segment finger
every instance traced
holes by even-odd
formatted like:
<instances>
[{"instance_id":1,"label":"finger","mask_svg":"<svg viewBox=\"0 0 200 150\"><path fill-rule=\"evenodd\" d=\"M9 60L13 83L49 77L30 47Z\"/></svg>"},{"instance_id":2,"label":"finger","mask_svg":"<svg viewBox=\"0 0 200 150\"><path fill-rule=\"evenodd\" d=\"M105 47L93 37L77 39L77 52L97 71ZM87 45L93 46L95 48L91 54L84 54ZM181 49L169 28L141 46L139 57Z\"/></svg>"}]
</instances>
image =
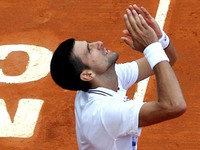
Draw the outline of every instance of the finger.
<instances>
[{"instance_id":1,"label":"finger","mask_svg":"<svg viewBox=\"0 0 200 150\"><path fill-rule=\"evenodd\" d=\"M133 41L129 39L126 37L121 37L121 40L129 46L134 49L135 49L134 44L133 46Z\"/></svg>"},{"instance_id":2,"label":"finger","mask_svg":"<svg viewBox=\"0 0 200 150\"><path fill-rule=\"evenodd\" d=\"M149 29L150 27L147 23L144 18L141 14L139 14L139 18L143 27L146 29Z\"/></svg>"},{"instance_id":3,"label":"finger","mask_svg":"<svg viewBox=\"0 0 200 150\"><path fill-rule=\"evenodd\" d=\"M137 25L136 22L135 18L133 16L132 12L128 9L127 8L127 13L124 18L125 18L125 20L126 26L131 36L133 37L138 34L139 30L140 30Z\"/></svg>"},{"instance_id":4,"label":"finger","mask_svg":"<svg viewBox=\"0 0 200 150\"><path fill-rule=\"evenodd\" d=\"M140 36L142 33L144 29L144 28L141 23L140 19L136 11L134 9L132 13L129 9L127 9L127 13L124 18L125 18L125 22L128 30L131 36L134 40L137 40Z\"/></svg>"},{"instance_id":5,"label":"finger","mask_svg":"<svg viewBox=\"0 0 200 150\"><path fill-rule=\"evenodd\" d=\"M143 16L150 20L153 18L147 10L143 7L141 7L142 13L143 11Z\"/></svg>"},{"instance_id":6,"label":"finger","mask_svg":"<svg viewBox=\"0 0 200 150\"><path fill-rule=\"evenodd\" d=\"M132 36L134 33L134 32L129 21L127 14L125 14L124 17L125 24L128 31Z\"/></svg>"},{"instance_id":7,"label":"finger","mask_svg":"<svg viewBox=\"0 0 200 150\"><path fill-rule=\"evenodd\" d=\"M126 29L122 31L124 34L130 36L130 34L128 30Z\"/></svg>"},{"instance_id":8,"label":"finger","mask_svg":"<svg viewBox=\"0 0 200 150\"><path fill-rule=\"evenodd\" d=\"M129 24L130 22L130 27L131 27L133 31L137 31L138 33L139 29L138 26L140 23L140 22L139 18L138 18L136 13L134 9L132 12L128 9L127 8L127 13Z\"/></svg>"},{"instance_id":9,"label":"finger","mask_svg":"<svg viewBox=\"0 0 200 150\"><path fill-rule=\"evenodd\" d=\"M144 13L140 7L139 7L135 4L131 6L133 7L132 8L137 11L137 13L142 15L143 17L144 15Z\"/></svg>"},{"instance_id":10,"label":"finger","mask_svg":"<svg viewBox=\"0 0 200 150\"><path fill-rule=\"evenodd\" d=\"M143 25L142 27L141 21L138 14L135 10L132 10L132 13L138 28L142 31L143 29ZM141 14L140 13L140 15L141 15Z\"/></svg>"},{"instance_id":11,"label":"finger","mask_svg":"<svg viewBox=\"0 0 200 150\"><path fill-rule=\"evenodd\" d=\"M132 5L128 5L130 6L128 8L132 11L134 9Z\"/></svg>"},{"instance_id":12,"label":"finger","mask_svg":"<svg viewBox=\"0 0 200 150\"><path fill-rule=\"evenodd\" d=\"M139 14L139 17L141 21L142 26L146 29L146 31L150 33L151 32L153 32L152 35L153 36L157 37L155 32L147 23L141 14Z\"/></svg>"}]
</instances>

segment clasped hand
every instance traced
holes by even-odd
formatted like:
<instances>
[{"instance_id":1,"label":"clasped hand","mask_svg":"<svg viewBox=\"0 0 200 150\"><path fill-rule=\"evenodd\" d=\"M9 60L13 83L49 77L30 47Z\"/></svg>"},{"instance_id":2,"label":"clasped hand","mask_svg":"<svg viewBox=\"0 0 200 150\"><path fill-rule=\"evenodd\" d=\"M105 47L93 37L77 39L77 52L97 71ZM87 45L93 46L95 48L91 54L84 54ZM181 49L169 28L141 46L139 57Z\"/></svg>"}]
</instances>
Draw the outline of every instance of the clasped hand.
<instances>
[{"instance_id":1,"label":"clasped hand","mask_svg":"<svg viewBox=\"0 0 200 150\"><path fill-rule=\"evenodd\" d=\"M130 39L126 37L122 37L121 39L132 48L140 52L144 52L142 51L150 44L158 41L158 38L162 36L162 34L159 27L157 23L154 19L146 10L147 9L137 7L137 5L132 5L134 6L129 6L129 9L126 10L126 14L124 15L124 19L127 30L122 31L127 35L131 37L131 39Z\"/></svg>"}]
</instances>

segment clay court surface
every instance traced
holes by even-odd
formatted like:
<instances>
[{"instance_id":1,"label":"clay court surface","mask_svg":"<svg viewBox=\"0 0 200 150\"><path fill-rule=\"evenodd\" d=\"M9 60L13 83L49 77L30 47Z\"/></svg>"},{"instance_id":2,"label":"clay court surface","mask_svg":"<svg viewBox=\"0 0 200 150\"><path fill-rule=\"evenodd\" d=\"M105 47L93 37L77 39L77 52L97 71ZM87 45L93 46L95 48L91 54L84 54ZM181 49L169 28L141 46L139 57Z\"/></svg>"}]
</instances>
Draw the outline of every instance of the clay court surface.
<instances>
[{"instance_id":1,"label":"clay court surface","mask_svg":"<svg viewBox=\"0 0 200 150\"><path fill-rule=\"evenodd\" d=\"M120 37L123 36L122 31L125 27L123 20L123 15L128 5L135 3L148 9L153 16L155 16L158 8L159 0L89 0L36 0L34 1L0 0L0 57L4 54L4 58L0 58L0 68L4 74L0 74L0 97L1 101L0 106L0 150L78 150L75 133L74 108L74 102L75 92L65 91L58 87L51 79L48 68L48 63L52 53L60 42L67 38L74 37L79 40L95 41L99 40L103 41L106 47L120 53L120 57L119 62L130 61L142 57L142 55L129 49L130 48L120 41ZM171 0L164 28L166 32L175 46L178 53L179 59L173 67L177 75L188 105L187 112L179 118L156 125L144 128L138 144L139 150L200 150L200 106L199 102L200 74L200 65L199 61L200 53L200 0ZM146 101L156 99L155 78L151 76L145 96ZM25 100L23 104L30 107L25 112L25 107L19 107L19 103L21 99ZM136 84L128 93L129 97L133 97L136 88ZM27 49L20 49L17 45L20 44L27 45ZM3 120L6 114L9 116L10 124ZM17 111L19 111L18 120L13 119L17 116ZM9 82L9 77L17 79ZM20 76L24 76L21 80L17 80ZM35 46L35 49L31 49L30 45ZM43 69L39 67L46 64ZM13 51L5 54L10 49ZM31 113L26 115L25 113L30 111ZM19 115L25 115L25 119ZM35 66L41 69L34 69ZM9 49L5 49L6 44ZM34 62L32 66L28 64ZM40 50L44 52L40 54ZM38 57L38 61L34 60ZM28 70L28 74L24 73ZM32 121L28 122L29 118ZM28 52L34 50L32 53Z\"/></svg>"}]
</instances>

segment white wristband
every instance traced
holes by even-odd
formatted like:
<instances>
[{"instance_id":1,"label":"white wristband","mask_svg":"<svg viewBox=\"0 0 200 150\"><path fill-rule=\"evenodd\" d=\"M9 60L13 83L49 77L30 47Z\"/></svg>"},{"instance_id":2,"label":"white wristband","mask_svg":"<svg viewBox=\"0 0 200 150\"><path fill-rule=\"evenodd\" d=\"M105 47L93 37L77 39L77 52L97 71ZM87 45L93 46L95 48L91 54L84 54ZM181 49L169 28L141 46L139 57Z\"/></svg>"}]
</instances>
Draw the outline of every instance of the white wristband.
<instances>
[{"instance_id":1,"label":"white wristband","mask_svg":"<svg viewBox=\"0 0 200 150\"><path fill-rule=\"evenodd\" d=\"M156 42L154 43L153 43L146 47L143 52L152 69L153 69L155 65L156 65L160 62L164 61L168 61L169 63L169 59L166 54L162 47L161 43L160 42Z\"/></svg>"},{"instance_id":2,"label":"white wristband","mask_svg":"<svg viewBox=\"0 0 200 150\"><path fill-rule=\"evenodd\" d=\"M159 40L159 41L162 45L163 49L167 48L168 47L170 42L169 38L166 33L162 30L161 29L162 35L162 36Z\"/></svg>"}]
</instances>

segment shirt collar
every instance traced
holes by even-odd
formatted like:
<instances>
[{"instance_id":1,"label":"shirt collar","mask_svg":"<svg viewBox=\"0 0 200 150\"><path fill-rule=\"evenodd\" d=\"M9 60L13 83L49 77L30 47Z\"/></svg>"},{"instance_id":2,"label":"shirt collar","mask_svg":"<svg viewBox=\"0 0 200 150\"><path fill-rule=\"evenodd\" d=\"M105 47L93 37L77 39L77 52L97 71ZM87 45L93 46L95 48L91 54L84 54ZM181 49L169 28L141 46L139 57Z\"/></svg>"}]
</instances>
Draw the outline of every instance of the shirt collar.
<instances>
[{"instance_id":1,"label":"shirt collar","mask_svg":"<svg viewBox=\"0 0 200 150\"><path fill-rule=\"evenodd\" d=\"M88 93L101 95L104 96L114 96L117 92L114 91L106 88L100 87L94 89L90 89L89 88Z\"/></svg>"}]
</instances>

